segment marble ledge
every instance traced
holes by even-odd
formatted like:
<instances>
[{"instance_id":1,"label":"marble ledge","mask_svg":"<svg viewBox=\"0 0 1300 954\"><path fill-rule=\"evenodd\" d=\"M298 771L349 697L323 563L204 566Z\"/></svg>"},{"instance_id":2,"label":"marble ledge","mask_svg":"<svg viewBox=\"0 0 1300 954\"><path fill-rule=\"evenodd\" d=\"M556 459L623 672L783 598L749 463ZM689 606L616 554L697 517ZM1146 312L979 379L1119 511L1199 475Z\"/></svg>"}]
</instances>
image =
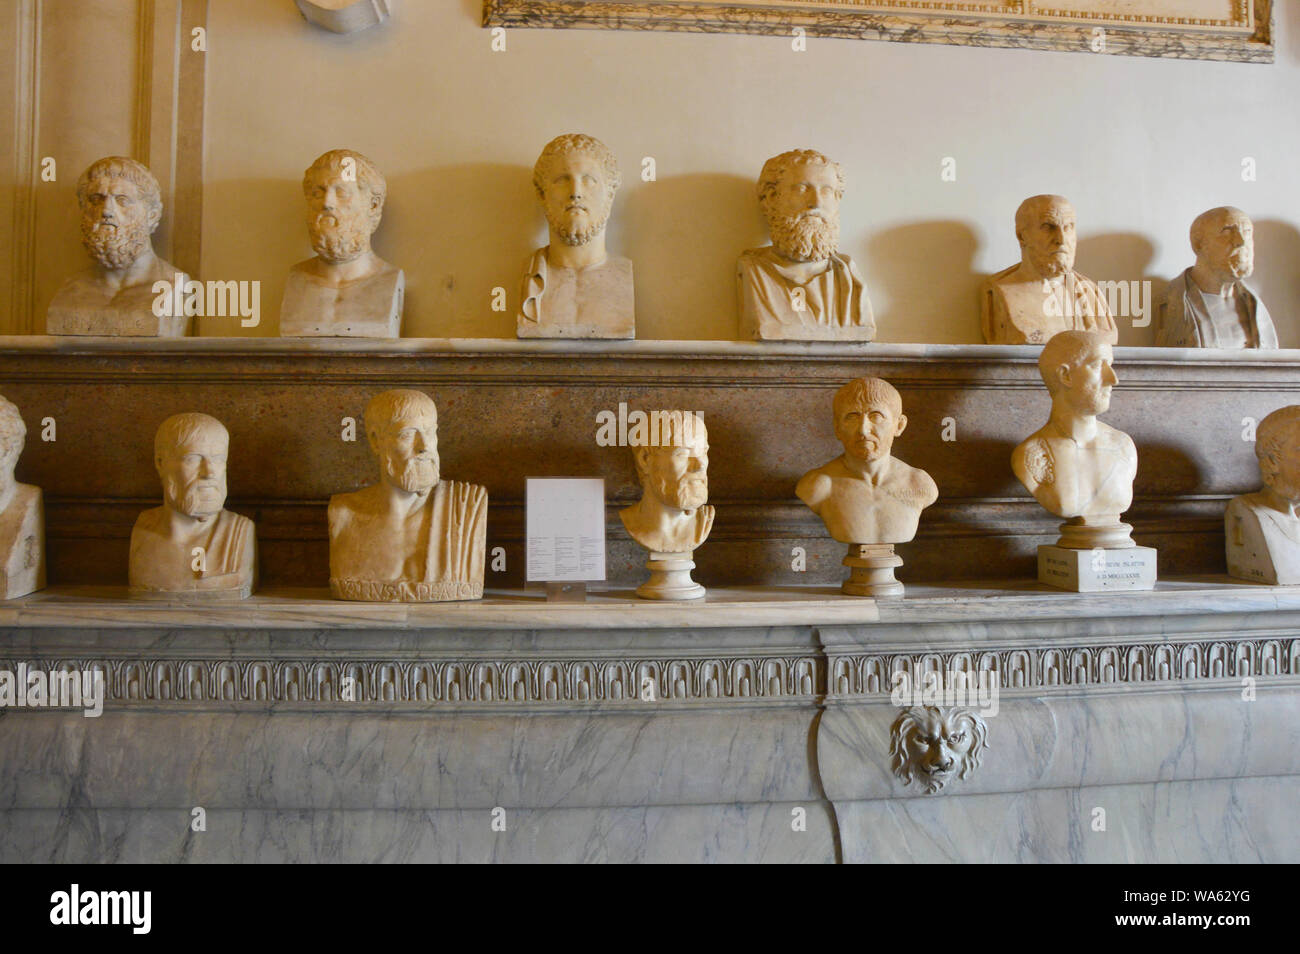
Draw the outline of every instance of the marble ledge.
<instances>
[{"instance_id":1,"label":"marble ledge","mask_svg":"<svg viewBox=\"0 0 1300 954\"><path fill-rule=\"evenodd\" d=\"M911 584L903 598L875 600L843 596L835 586L793 585L711 588L705 600L686 603L655 603L637 599L629 589L593 590L584 603L548 603L540 590L487 590L484 600L425 604L347 602L330 599L325 588L268 588L241 602L196 604L130 600L124 587L56 586L0 605L0 633L5 630L85 629L380 630L457 630L505 632L757 629L792 627L896 629L922 625L973 624L1006 634L1014 623L1021 627L1063 621L1085 625L1092 619L1149 619L1159 628L1161 619L1204 620L1213 628L1215 617L1300 612L1300 588L1239 583L1221 575L1161 580L1153 591L1103 594L1072 594L1029 580L975 582L944 586ZM1178 621L1169 628L1191 632L1198 628Z\"/></svg>"},{"instance_id":2,"label":"marble ledge","mask_svg":"<svg viewBox=\"0 0 1300 954\"><path fill-rule=\"evenodd\" d=\"M22 335L0 335L0 355L43 354L113 355L118 354L284 355L341 356L372 355L441 355L464 354L538 356L628 355L756 359L779 357L840 358L850 356L887 360L1006 361L1036 363L1039 347L1031 345L947 344L873 342L770 342L719 340L523 340L511 338L294 338L239 336L168 338ZM1300 365L1300 349L1246 352L1238 350L1119 347L1114 350L1117 364L1140 362L1146 364L1188 365L1281 366Z\"/></svg>"}]
</instances>

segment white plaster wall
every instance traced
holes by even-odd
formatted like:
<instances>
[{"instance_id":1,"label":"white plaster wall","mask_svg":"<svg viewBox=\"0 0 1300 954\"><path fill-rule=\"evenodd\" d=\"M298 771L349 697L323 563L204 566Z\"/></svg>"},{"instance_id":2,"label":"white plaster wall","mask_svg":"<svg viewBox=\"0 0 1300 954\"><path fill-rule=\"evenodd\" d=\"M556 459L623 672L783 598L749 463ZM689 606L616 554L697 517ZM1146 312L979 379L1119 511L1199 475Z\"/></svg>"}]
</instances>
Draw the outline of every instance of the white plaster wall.
<instances>
[{"instance_id":1,"label":"white plaster wall","mask_svg":"<svg viewBox=\"0 0 1300 954\"><path fill-rule=\"evenodd\" d=\"M261 280L264 334L276 334L285 272L309 253L298 184L303 169L322 150L345 145L370 155L387 173L391 194L376 248L408 272L407 335L512 337L521 262L544 238L544 223L531 195L530 168L543 143L561 132L584 131L606 140L622 160L626 183L617 201L609 245L635 261L639 338L735 338L734 261L743 248L766 241L751 190L764 158L789 147L816 146L841 161L848 174L841 245L861 264L884 342L973 342L979 340L976 288L982 276L1017 260L1012 215L1022 197L1047 190L1068 194L1080 212L1079 270L1096 279L1150 279L1156 293L1191 260L1185 231L1196 213L1216 204L1238 204L1257 219L1257 286L1274 314L1283 345L1300 347L1300 193L1294 179L1300 147L1300 2L1277 3L1278 62L1262 65L818 39L796 54L787 38L577 30L511 30L506 53L492 53L478 0L394 0L390 23L354 37L337 37L306 24L290 0L221 0L210 4L202 278ZM129 123L110 134L79 120L43 125L43 146L82 158L122 150L129 142ZM65 238L40 228L44 265L36 303L42 311L54 290L45 274L78 266L74 213ZM102 93L84 68L48 59L46 67L92 101ZM204 319L202 334L244 334L231 319ZM129 77L135 50L114 40L118 76ZM1152 329L1122 328L1122 344L1149 344ZM490 289L508 289L510 312L490 311ZM641 157L656 158L658 182L639 180ZM1240 180L1245 155L1258 161L1258 182ZM940 181L944 156L957 159L957 182Z\"/></svg>"}]
</instances>

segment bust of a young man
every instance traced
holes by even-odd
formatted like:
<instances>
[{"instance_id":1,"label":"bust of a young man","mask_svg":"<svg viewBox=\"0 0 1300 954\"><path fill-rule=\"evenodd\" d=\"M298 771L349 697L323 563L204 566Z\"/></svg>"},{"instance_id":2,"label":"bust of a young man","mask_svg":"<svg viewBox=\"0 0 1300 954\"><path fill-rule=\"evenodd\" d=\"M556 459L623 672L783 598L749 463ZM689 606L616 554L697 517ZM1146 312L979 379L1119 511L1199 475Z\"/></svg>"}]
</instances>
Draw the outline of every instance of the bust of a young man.
<instances>
[{"instance_id":1,"label":"bust of a young man","mask_svg":"<svg viewBox=\"0 0 1300 954\"><path fill-rule=\"evenodd\" d=\"M560 135L545 146L534 167L533 185L548 222L549 245L534 252L526 265L517 324L518 338L626 339L635 337L635 313L632 263L629 259L609 254L606 249L606 227L622 177L614 154L600 140L581 134Z\"/></svg>"},{"instance_id":2,"label":"bust of a young man","mask_svg":"<svg viewBox=\"0 0 1300 954\"><path fill-rule=\"evenodd\" d=\"M371 248L371 238L381 222L387 182L371 160L352 150L336 149L323 154L305 171L302 186L307 205L307 225L315 256L291 267L281 307L280 328L281 336L399 337L404 299L404 271L381 259Z\"/></svg>"},{"instance_id":3,"label":"bust of a young man","mask_svg":"<svg viewBox=\"0 0 1300 954\"><path fill-rule=\"evenodd\" d=\"M172 314L179 296L170 292L163 296L154 291L155 282L167 282L169 288L184 288L189 278L154 253L151 237L160 223L163 209L159 184L148 168L133 159L115 156L98 159L78 178L76 193L81 212L82 241L93 262L89 268L64 282L47 309L46 331L52 335L119 336L184 336L190 333L190 319L183 314Z\"/></svg>"},{"instance_id":4,"label":"bust of a young man","mask_svg":"<svg viewBox=\"0 0 1300 954\"><path fill-rule=\"evenodd\" d=\"M256 545L254 521L224 509L227 493L226 471L230 436L219 420L205 414L191 412L170 416L160 426L155 437L155 465L164 491L164 505L141 513L131 533L129 568L131 595L137 598L166 599L243 599L250 595L256 583Z\"/></svg>"}]
</instances>

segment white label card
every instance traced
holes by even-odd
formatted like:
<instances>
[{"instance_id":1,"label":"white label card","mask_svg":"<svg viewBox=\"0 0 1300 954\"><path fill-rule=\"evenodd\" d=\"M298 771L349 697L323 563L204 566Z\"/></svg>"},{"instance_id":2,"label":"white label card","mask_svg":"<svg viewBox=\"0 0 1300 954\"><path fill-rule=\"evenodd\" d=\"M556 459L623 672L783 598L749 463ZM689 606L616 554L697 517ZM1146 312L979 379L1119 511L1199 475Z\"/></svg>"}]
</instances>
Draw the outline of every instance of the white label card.
<instances>
[{"instance_id":1,"label":"white label card","mask_svg":"<svg viewBox=\"0 0 1300 954\"><path fill-rule=\"evenodd\" d=\"M526 478L526 579L531 582L603 581L605 576L605 498L603 478Z\"/></svg>"}]
</instances>

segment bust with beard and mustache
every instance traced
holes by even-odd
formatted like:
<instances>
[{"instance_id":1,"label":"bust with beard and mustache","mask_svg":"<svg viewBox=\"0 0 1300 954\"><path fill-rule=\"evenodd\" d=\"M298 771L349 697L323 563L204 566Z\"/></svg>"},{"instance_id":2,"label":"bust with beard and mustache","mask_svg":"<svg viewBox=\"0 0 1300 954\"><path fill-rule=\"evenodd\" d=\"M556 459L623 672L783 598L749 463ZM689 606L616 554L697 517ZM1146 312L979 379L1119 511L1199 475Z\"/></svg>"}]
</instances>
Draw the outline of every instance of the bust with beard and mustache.
<instances>
[{"instance_id":1,"label":"bust with beard and mustache","mask_svg":"<svg viewBox=\"0 0 1300 954\"><path fill-rule=\"evenodd\" d=\"M840 201L843 194L843 174L838 165L814 150L794 150L769 159L763 168L758 186L759 201L773 244L744 251L737 265L737 283L742 337L771 340L873 340L875 333L874 319L864 283L851 259L838 251Z\"/></svg>"},{"instance_id":2,"label":"bust with beard and mustache","mask_svg":"<svg viewBox=\"0 0 1300 954\"><path fill-rule=\"evenodd\" d=\"M292 266L281 305L280 328L281 336L338 336L392 338L400 336L404 294L404 272L378 257L371 248L371 237L381 221L387 183L373 162L354 150L336 149L323 154L305 171L302 186L307 205L307 227L315 256Z\"/></svg>"},{"instance_id":3,"label":"bust with beard and mustache","mask_svg":"<svg viewBox=\"0 0 1300 954\"><path fill-rule=\"evenodd\" d=\"M164 489L164 505L141 513L132 531L129 564L131 596L149 599L242 599L249 596L256 583L256 546L254 521L225 509L229 434L217 419L202 413L191 412L171 416L160 425L155 438L155 465Z\"/></svg>"},{"instance_id":4,"label":"bust with beard and mustache","mask_svg":"<svg viewBox=\"0 0 1300 954\"><path fill-rule=\"evenodd\" d=\"M1243 211L1231 207L1219 207L1197 216L1190 229L1191 244L1197 258L1196 263L1170 282L1158 311L1156 345L1172 347L1278 349L1278 338L1268 311L1264 304L1244 282L1253 272L1253 223Z\"/></svg>"},{"instance_id":5,"label":"bust with beard and mustache","mask_svg":"<svg viewBox=\"0 0 1300 954\"><path fill-rule=\"evenodd\" d=\"M652 411L647 414L650 425L645 442L633 447L635 467L642 492L640 501L619 511L622 523L636 543L650 552L651 581L636 590L640 597L655 599L692 599L704 596L704 588L690 581L691 553L707 540L714 518L714 508L708 505L708 434L701 415L686 411Z\"/></svg>"},{"instance_id":6,"label":"bust with beard and mustache","mask_svg":"<svg viewBox=\"0 0 1300 954\"><path fill-rule=\"evenodd\" d=\"M1114 345L1119 336L1107 302L1093 281L1074 270L1076 243L1076 213L1067 199L1058 195L1037 195L1022 202L1015 215L1016 234L1022 251L1022 262L985 279L980 290L982 331L987 344L1043 344L1060 331L1073 330L1098 332Z\"/></svg>"},{"instance_id":7,"label":"bust with beard and mustache","mask_svg":"<svg viewBox=\"0 0 1300 954\"><path fill-rule=\"evenodd\" d=\"M549 245L534 252L526 264L516 328L519 338L629 339L635 337L635 309L632 264L628 259L606 253L606 228L621 177L615 157L604 144L590 136L571 134L558 137L545 146L534 167L533 184L548 223Z\"/></svg>"},{"instance_id":8,"label":"bust with beard and mustache","mask_svg":"<svg viewBox=\"0 0 1300 954\"><path fill-rule=\"evenodd\" d=\"M421 602L477 599L482 597L486 546L487 491L481 486L441 478L437 441L437 409L432 399L421 391L397 389L380 393L367 404L364 419L369 445L379 464L380 482L361 490L332 496L328 508L331 592L337 599L388 602Z\"/></svg>"},{"instance_id":9,"label":"bust with beard and mustache","mask_svg":"<svg viewBox=\"0 0 1300 954\"><path fill-rule=\"evenodd\" d=\"M77 181L76 192L81 212L82 242L94 263L86 270L65 281L47 309L46 330L50 335L183 336L190 333L191 319L185 315L155 314L155 281L184 286L189 277L154 253L151 238L161 219L162 207L159 185L146 166L126 157L105 157L90 165Z\"/></svg>"}]
</instances>

